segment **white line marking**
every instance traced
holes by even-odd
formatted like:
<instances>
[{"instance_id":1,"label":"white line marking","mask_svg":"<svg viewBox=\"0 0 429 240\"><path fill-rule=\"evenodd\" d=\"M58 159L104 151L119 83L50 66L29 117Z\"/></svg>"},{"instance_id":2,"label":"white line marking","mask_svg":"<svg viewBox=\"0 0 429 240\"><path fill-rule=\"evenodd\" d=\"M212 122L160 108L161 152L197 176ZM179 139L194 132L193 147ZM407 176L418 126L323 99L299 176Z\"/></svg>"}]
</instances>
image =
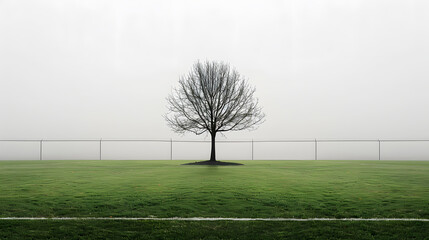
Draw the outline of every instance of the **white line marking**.
<instances>
[{"instance_id":1,"label":"white line marking","mask_svg":"<svg viewBox=\"0 0 429 240\"><path fill-rule=\"evenodd\" d=\"M425 222L429 222L429 219L411 218L226 218L218 217L220 218L200 217L190 217L188 218L176 217L165 218L147 217L89 217L2 217L0 220L119 220L134 221L143 220L166 221L402 221Z\"/></svg>"}]
</instances>

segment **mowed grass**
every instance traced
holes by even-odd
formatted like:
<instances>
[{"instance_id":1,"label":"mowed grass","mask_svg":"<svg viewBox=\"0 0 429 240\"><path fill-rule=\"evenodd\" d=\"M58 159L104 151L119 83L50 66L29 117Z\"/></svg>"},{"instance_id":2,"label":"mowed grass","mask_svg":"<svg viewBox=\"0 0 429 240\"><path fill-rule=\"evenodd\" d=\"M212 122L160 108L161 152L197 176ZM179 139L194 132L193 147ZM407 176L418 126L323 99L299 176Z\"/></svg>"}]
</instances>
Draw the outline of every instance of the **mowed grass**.
<instances>
[{"instance_id":1,"label":"mowed grass","mask_svg":"<svg viewBox=\"0 0 429 240\"><path fill-rule=\"evenodd\" d=\"M429 218L429 162L403 161L240 161L244 166L182 166L187 161L0 161L0 217L207 217L310 218L317 217L350 218ZM235 238L248 239L289 237L316 238L360 238L364 239L389 237L402 238L424 238L429 235L429 223L404 222L304 222L300 223L286 222L269 223L261 222L205 222L113 221L30 221L2 220L0 224L0 239L37 237L50 238L44 234L55 233L52 238L104 238L108 235L117 238L180 238L184 239L197 238L220 239Z\"/></svg>"}]
</instances>

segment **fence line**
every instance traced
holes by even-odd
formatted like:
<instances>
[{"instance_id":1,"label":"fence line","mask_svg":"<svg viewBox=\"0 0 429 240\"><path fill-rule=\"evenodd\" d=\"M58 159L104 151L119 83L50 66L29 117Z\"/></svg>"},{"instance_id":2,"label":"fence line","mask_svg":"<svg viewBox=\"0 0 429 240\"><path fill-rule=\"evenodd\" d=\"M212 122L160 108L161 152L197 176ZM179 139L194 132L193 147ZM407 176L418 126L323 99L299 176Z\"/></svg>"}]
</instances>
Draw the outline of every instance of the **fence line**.
<instances>
[{"instance_id":1,"label":"fence line","mask_svg":"<svg viewBox=\"0 0 429 240\"><path fill-rule=\"evenodd\" d=\"M382 160L381 152L382 146L381 148L382 143L387 142L428 142L429 144L429 139L297 139L275 140L256 140L253 139L249 140L224 140L216 141L216 143L251 143L251 160L254 160L254 144L257 143L314 143L314 160L319 160L319 155L318 148L320 148L317 143L332 142L373 142L378 144L378 160ZM170 144L170 160L173 160L173 147L174 143L210 143L210 140L176 140L170 139L0 139L0 142L39 142L39 160L43 160L43 148L44 142L99 142L99 155L98 159L101 160L103 159L103 142L162 142Z\"/></svg>"}]
</instances>

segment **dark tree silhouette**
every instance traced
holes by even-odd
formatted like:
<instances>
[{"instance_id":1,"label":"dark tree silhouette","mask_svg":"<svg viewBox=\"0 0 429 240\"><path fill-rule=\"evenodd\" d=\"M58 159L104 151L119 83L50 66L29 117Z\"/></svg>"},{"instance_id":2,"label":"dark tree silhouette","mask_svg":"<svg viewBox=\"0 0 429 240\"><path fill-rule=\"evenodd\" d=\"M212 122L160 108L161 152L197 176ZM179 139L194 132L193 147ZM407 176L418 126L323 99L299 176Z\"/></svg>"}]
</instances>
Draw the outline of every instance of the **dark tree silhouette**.
<instances>
[{"instance_id":1,"label":"dark tree silhouette","mask_svg":"<svg viewBox=\"0 0 429 240\"><path fill-rule=\"evenodd\" d=\"M258 104L257 98L252 97L255 91L236 70L231 69L229 65L221 62L211 62L207 61L203 63L199 62L195 63L189 74L180 78L178 87L167 98L169 111L166 115L165 118L169 125L175 132L182 133L189 131L198 135L208 132L211 136L211 152L210 161L216 161L215 142L216 134L229 131L236 131L246 129L252 129L262 122L265 116Z\"/></svg>"}]
</instances>

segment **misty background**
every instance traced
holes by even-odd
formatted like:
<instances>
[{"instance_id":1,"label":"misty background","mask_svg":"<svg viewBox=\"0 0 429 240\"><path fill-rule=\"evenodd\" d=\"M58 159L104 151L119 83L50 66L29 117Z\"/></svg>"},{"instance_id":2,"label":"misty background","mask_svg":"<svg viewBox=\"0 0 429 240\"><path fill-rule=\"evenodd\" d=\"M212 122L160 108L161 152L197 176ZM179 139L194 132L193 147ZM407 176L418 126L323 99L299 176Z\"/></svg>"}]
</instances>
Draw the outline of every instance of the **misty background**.
<instances>
[{"instance_id":1,"label":"misty background","mask_svg":"<svg viewBox=\"0 0 429 240\"><path fill-rule=\"evenodd\" d=\"M429 139L429 80L429 27L429 2L424 0L297 0L293 1L205 0L138 1L50 0L0 0L0 139L194 139L209 140L207 136L177 135L170 130L162 117L167 112L165 99L177 83L180 76L187 74L196 60L211 60L228 62L257 88L256 95L266 115L266 122L255 131L228 132L216 140L253 139L257 140L308 139ZM312 158L314 145L270 145L259 143L254 150L262 158L275 159ZM106 158L125 158L133 151L148 158L168 158L169 145L146 146L105 143ZM343 143L319 148L330 159L345 157L339 150L348 152L350 159L372 159L378 157L378 143L370 145ZM393 158L429 159L429 143L385 143L385 154ZM92 158L93 146L86 145L47 143L45 153L53 159L70 153L69 158ZM19 153L21 158L37 158L38 143L0 142L1 159L11 159ZM248 159L250 144L236 145L223 148L218 144L218 159ZM175 146L177 159L208 158L208 147ZM301 149L299 153L292 153L294 149Z\"/></svg>"}]
</instances>

